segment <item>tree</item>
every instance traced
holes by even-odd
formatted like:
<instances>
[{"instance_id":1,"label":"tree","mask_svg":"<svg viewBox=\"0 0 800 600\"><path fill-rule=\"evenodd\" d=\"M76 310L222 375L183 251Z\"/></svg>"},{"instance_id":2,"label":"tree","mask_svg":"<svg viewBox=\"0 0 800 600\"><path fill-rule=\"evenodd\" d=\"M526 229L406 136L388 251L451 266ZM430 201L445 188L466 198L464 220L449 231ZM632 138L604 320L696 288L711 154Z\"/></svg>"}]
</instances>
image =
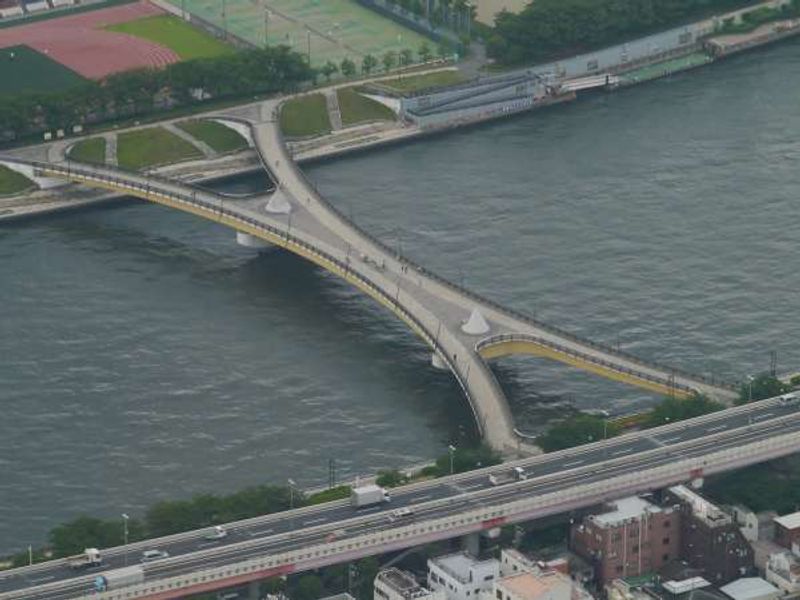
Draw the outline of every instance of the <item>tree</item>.
<instances>
[{"instance_id":1,"label":"tree","mask_svg":"<svg viewBox=\"0 0 800 600\"><path fill-rule=\"evenodd\" d=\"M432 52L430 47L427 42L423 42L420 46L418 50L418 54L420 58L421 62L425 63L429 62L432 58Z\"/></svg>"},{"instance_id":2,"label":"tree","mask_svg":"<svg viewBox=\"0 0 800 600\"><path fill-rule=\"evenodd\" d=\"M454 474L468 471L501 463L503 458L486 444L481 444L480 446L472 448L466 447L464 448L458 447L452 452L453 470ZM437 476L444 476L450 474L450 462L451 456L449 452L437 458L436 463Z\"/></svg>"},{"instance_id":3,"label":"tree","mask_svg":"<svg viewBox=\"0 0 800 600\"><path fill-rule=\"evenodd\" d=\"M378 60L371 54L368 54L363 57L362 62L362 73L368 74L376 68L378 64Z\"/></svg>"},{"instance_id":4,"label":"tree","mask_svg":"<svg viewBox=\"0 0 800 600\"><path fill-rule=\"evenodd\" d=\"M738 398L735 404L745 404L751 401L756 401L774 397L792 390L792 386L783 382L776 377L769 373L762 373L741 384Z\"/></svg>"},{"instance_id":5,"label":"tree","mask_svg":"<svg viewBox=\"0 0 800 600\"><path fill-rule=\"evenodd\" d=\"M325 76L327 81L330 82L331 76L338 72L340 68L336 64L329 60L320 69L321 73Z\"/></svg>"},{"instance_id":6,"label":"tree","mask_svg":"<svg viewBox=\"0 0 800 600\"><path fill-rule=\"evenodd\" d=\"M406 49L401 50L399 54L399 64L402 66L407 66L413 63L413 53L410 49Z\"/></svg>"},{"instance_id":7,"label":"tree","mask_svg":"<svg viewBox=\"0 0 800 600\"><path fill-rule=\"evenodd\" d=\"M408 477L403 473L395 469L390 470L379 470L376 479L376 484L383 487L396 487L404 484L408 482Z\"/></svg>"},{"instance_id":8,"label":"tree","mask_svg":"<svg viewBox=\"0 0 800 600\"><path fill-rule=\"evenodd\" d=\"M341 73L346 77L353 77L356 72L356 66L354 62L348 58L346 58L341 61L340 68Z\"/></svg>"},{"instance_id":9,"label":"tree","mask_svg":"<svg viewBox=\"0 0 800 600\"><path fill-rule=\"evenodd\" d=\"M537 439L537 444L546 452L550 452L602 440L616 436L619 432L619 427L613 423L599 417L583 413L580 413L553 426Z\"/></svg>"},{"instance_id":10,"label":"tree","mask_svg":"<svg viewBox=\"0 0 800 600\"><path fill-rule=\"evenodd\" d=\"M452 53L451 49L448 45L444 43L440 43L437 47L437 53L440 58L445 59L449 57Z\"/></svg>"},{"instance_id":11,"label":"tree","mask_svg":"<svg viewBox=\"0 0 800 600\"><path fill-rule=\"evenodd\" d=\"M295 586L289 591L289 595L292 600L316 600L322 596L322 583L319 577L315 575L308 574L300 577Z\"/></svg>"},{"instance_id":12,"label":"tree","mask_svg":"<svg viewBox=\"0 0 800 600\"><path fill-rule=\"evenodd\" d=\"M123 544L123 524L122 520L109 521L87 517L81 517L51 529L49 537L53 552L55 557L64 557L79 554L86 548L94 547L101 548L117 546ZM129 541L141 538L141 526L138 521L132 520L128 522L129 534Z\"/></svg>"},{"instance_id":13,"label":"tree","mask_svg":"<svg viewBox=\"0 0 800 600\"><path fill-rule=\"evenodd\" d=\"M721 404L714 401L702 394L696 394L692 397L684 400L673 398L668 398L660 403L649 412L643 423L645 427L654 427L695 417L717 411L725 407Z\"/></svg>"},{"instance_id":14,"label":"tree","mask_svg":"<svg viewBox=\"0 0 800 600\"><path fill-rule=\"evenodd\" d=\"M390 71L397 63L397 53L394 51L388 51L382 55L382 59L383 67L386 72Z\"/></svg>"}]
</instances>

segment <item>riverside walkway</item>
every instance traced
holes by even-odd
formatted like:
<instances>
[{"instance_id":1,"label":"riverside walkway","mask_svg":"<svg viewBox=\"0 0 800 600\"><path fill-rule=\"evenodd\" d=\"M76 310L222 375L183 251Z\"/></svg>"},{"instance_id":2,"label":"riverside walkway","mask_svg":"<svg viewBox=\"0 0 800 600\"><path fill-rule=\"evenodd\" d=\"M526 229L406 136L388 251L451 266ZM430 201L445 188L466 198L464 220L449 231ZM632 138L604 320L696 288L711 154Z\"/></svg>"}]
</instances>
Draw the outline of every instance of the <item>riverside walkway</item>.
<instances>
[{"instance_id":1,"label":"riverside walkway","mask_svg":"<svg viewBox=\"0 0 800 600\"><path fill-rule=\"evenodd\" d=\"M271 100L220 112L217 116L246 123L250 128L257 151L275 183L275 193L261 198L234 200L162 178L101 166L9 160L31 166L38 176L67 179L74 182L133 195L223 224L237 231L240 240L255 245L262 240L288 250L316 264L354 285L403 320L433 351L433 366L451 371L467 397L482 435L489 444L502 451L536 451L524 444L515 433L512 417L505 397L486 360L514 354L529 354L556 360L599 375L665 395L688 397L696 390L728 403L736 396L734 386L641 359L615 349L586 340L485 299L434 274L397 253L347 219L321 196L298 168L287 151L277 120L281 100Z\"/></svg>"}]
</instances>

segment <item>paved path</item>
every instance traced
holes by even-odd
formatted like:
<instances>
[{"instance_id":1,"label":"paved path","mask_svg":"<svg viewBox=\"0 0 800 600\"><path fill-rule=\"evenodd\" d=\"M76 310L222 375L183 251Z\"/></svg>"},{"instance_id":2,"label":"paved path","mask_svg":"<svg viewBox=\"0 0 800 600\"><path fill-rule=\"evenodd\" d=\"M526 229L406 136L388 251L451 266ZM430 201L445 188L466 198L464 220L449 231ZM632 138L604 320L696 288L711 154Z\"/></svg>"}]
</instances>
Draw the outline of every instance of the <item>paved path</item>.
<instances>
[{"instance_id":1,"label":"paved path","mask_svg":"<svg viewBox=\"0 0 800 600\"><path fill-rule=\"evenodd\" d=\"M343 125L342 121L341 112L338 100L338 92L334 89L327 89L324 94L326 101L326 105L332 130L335 131L342 129Z\"/></svg>"},{"instance_id":2,"label":"paved path","mask_svg":"<svg viewBox=\"0 0 800 600\"><path fill-rule=\"evenodd\" d=\"M207 158L212 158L218 154L205 142L196 138L176 125L174 122L163 124L163 128L197 148Z\"/></svg>"}]
</instances>

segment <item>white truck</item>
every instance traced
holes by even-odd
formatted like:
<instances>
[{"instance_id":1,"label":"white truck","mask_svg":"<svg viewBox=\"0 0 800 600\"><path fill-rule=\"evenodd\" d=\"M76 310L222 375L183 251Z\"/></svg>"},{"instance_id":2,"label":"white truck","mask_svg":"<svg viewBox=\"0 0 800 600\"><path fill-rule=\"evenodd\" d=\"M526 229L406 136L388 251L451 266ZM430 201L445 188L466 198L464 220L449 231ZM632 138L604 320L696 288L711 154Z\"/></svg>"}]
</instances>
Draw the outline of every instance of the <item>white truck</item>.
<instances>
[{"instance_id":1,"label":"white truck","mask_svg":"<svg viewBox=\"0 0 800 600\"><path fill-rule=\"evenodd\" d=\"M95 589L99 592L116 589L144 582L145 578L145 574L143 568L138 565L116 569L97 576L95 579Z\"/></svg>"},{"instance_id":2,"label":"white truck","mask_svg":"<svg viewBox=\"0 0 800 600\"><path fill-rule=\"evenodd\" d=\"M102 562L101 554L97 548L86 548L83 554L69 561L69 568L73 570L83 570L95 566L100 565Z\"/></svg>"},{"instance_id":3,"label":"white truck","mask_svg":"<svg viewBox=\"0 0 800 600\"><path fill-rule=\"evenodd\" d=\"M390 502L391 498L388 492L383 488L377 485L366 485L352 488L350 498L352 506L356 508L362 508L386 502Z\"/></svg>"},{"instance_id":4,"label":"white truck","mask_svg":"<svg viewBox=\"0 0 800 600\"><path fill-rule=\"evenodd\" d=\"M510 470L495 474L494 473L489 475L489 483L493 486L497 486L517 481L527 480L528 476L523 467L515 467Z\"/></svg>"}]
</instances>

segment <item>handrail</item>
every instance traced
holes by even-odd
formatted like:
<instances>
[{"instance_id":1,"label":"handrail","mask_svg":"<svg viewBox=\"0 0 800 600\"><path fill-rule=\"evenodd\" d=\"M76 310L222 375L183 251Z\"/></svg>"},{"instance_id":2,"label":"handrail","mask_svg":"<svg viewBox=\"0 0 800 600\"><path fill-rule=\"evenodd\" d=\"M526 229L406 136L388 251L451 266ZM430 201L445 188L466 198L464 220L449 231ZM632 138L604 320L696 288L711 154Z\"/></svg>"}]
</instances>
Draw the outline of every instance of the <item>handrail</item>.
<instances>
[{"instance_id":1,"label":"handrail","mask_svg":"<svg viewBox=\"0 0 800 600\"><path fill-rule=\"evenodd\" d=\"M490 346L509 341L526 341L534 343L603 367L613 371L635 376L640 379L664 385L670 388L679 389L686 391L696 391L693 387L676 382L673 378L665 379L657 376L623 366L618 364L562 345L531 334L498 334L484 339L477 342L475 348L478 352Z\"/></svg>"}]
</instances>

